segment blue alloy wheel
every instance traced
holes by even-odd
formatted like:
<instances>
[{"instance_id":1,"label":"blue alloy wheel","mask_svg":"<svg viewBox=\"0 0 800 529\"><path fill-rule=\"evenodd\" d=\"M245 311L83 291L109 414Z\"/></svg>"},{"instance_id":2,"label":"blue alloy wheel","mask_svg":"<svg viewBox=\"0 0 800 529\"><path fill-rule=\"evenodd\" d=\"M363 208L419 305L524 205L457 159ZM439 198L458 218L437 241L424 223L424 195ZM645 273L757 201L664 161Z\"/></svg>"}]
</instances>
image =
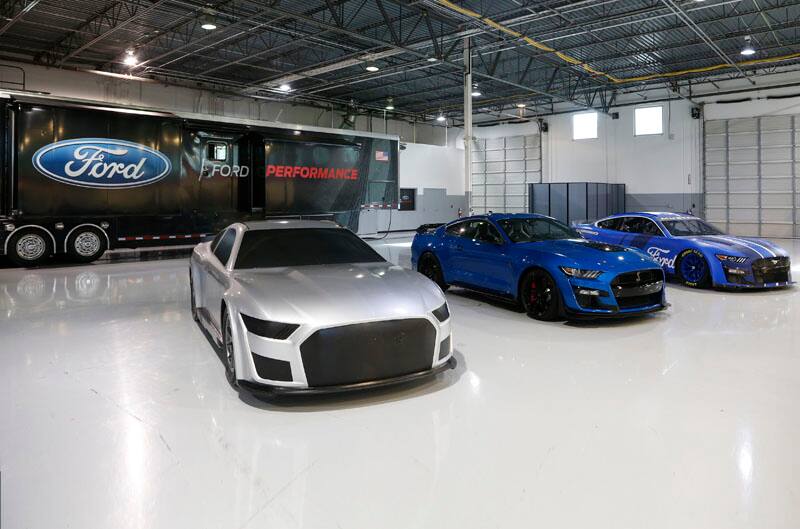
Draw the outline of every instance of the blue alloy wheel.
<instances>
[{"instance_id":1,"label":"blue alloy wheel","mask_svg":"<svg viewBox=\"0 0 800 529\"><path fill-rule=\"evenodd\" d=\"M684 283L690 286L699 286L705 283L709 272L708 265L704 257L697 251L691 250L684 253L680 260L679 267L679 274Z\"/></svg>"}]
</instances>

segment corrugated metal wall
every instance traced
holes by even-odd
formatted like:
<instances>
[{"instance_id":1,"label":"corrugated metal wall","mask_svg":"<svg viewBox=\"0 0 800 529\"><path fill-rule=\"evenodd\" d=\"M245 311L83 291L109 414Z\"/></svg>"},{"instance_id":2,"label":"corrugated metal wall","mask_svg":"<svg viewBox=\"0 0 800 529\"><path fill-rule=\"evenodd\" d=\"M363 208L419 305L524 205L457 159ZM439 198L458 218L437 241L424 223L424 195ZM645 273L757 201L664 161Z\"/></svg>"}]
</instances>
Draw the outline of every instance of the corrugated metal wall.
<instances>
[{"instance_id":1,"label":"corrugated metal wall","mask_svg":"<svg viewBox=\"0 0 800 529\"><path fill-rule=\"evenodd\" d=\"M798 129L800 118L792 114L723 120L710 120L705 122L704 156L705 160L704 183L706 218L720 228L737 235L774 237L800 237L800 212L800 183L798 179Z\"/></svg>"},{"instance_id":2,"label":"corrugated metal wall","mask_svg":"<svg viewBox=\"0 0 800 529\"><path fill-rule=\"evenodd\" d=\"M473 140L472 161L472 206L474 213L499 212L520 213L528 211L528 184L542 182L542 159L540 135L532 135L487 139L477 138Z\"/></svg>"}]
</instances>

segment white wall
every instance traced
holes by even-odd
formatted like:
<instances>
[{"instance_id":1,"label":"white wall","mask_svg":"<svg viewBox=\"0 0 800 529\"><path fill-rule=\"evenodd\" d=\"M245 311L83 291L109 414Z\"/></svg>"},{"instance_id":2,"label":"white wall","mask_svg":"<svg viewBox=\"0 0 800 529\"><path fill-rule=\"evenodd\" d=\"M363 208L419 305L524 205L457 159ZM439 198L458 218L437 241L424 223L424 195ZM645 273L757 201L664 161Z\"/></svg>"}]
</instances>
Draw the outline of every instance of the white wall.
<instances>
[{"instance_id":1,"label":"white wall","mask_svg":"<svg viewBox=\"0 0 800 529\"><path fill-rule=\"evenodd\" d=\"M572 114L560 114L544 117L550 131L543 134L543 182L577 182L582 181L626 184L626 191L634 199L632 204L654 208L689 209L701 191L700 122L690 117L691 103L681 100L668 103L655 103L663 106L664 134L656 136L634 136L634 106L617 107L611 110L619 113L619 120L603 114L598 114L598 139L572 140ZM532 121L524 124L509 124L474 129L474 137L493 138L534 134L538 133L538 123ZM653 105L646 102L639 106Z\"/></svg>"},{"instance_id":2,"label":"white wall","mask_svg":"<svg viewBox=\"0 0 800 529\"><path fill-rule=\"evenodd\" d=\"M26 89L43 92L57 96L148 108L173 112L187 112L200 114L212 119L218 116L335 128L341 128L343 113L301 105L295 105L209 91L169 85L147 80L123 79L82 71L68 70L18 63L3 62L25 69L26 76ZM428 123L414 124L378 117L358 116L355 125L356 130L399 135L402 141L444 145L447 141L444 127ZM3 68L0 63L0 90L17 88L9 84L20 80L19 72L9 68Z\"/></svg>"},{"instance_id":3,"label":"white wall","mask_svg":"<svg viewBox=\"0 0 800 529\"><path fill-rule=\"evenodd\" d=\"M421 144L405 144L405 150L400 150L399 167L399 175L400 187L414 187L418 189L418 193L423 193L425 188L441 188L451 195L463 195L465 191L464 178L464 153L462 149Z\"/></svg>"}]
</instances>

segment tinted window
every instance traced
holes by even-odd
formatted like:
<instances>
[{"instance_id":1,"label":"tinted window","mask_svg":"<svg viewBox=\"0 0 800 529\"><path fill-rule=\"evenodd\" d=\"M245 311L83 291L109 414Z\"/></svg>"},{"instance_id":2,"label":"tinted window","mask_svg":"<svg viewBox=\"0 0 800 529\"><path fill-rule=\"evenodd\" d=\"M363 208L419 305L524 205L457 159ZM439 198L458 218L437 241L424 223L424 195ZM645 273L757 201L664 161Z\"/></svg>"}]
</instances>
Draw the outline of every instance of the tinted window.
<instances>
[{"instance_id":1,"label":"tinted window","mask_svg":"<svg viewBox=\"0 0 800 529\"><path fill-rule=\"evenodd\" d=\"M706 222L699 219L680 219L678 220L666 220L662 221L667 230L674 236L689 236L712 235L719 235L724 233Z\"/></svg>"},{"instance_id":2,"label":"tinted window","mask_svg":"<svg viewBox=\"0 0 800 529\"><path fill-rule=\"evenodd\" d=\"M210 245L210 247L212 251L213 252L223 235L225 234L226 230L222 230L215 236Z\"/></svg>"},{"instance_id":3,"label":"tinted window","mask_svg":"<svg viewBox=\"0 0 800 529\"><path fill-rule=\"evenodd\" d=\"M236 236L235 230L229 228L220 239L213 251L214 254L224 266L226 264L232 251Z\"/></svg>"},{"instance_id":4,"label":"tinted window","mask_svg":"<svg viewBox=\"0 0 800 529\"><path fill-rule=\"evenodd\" d=\"M450 225L446 230L447 235L459 237L473 238L474 233L474 229L469 221L465 221Z\"/></svg>"},{"instance_id":5,"label":"tinted window","mask_svg":"<svg viewBox=\"0 0 800 529\"><path fill-rule=\"evenodd\" d=\"M372 262L384 262L383 258L361 239L348 230L327 228L303 228L301 229L279 229L247 231L243 236L235 266L236 269L262 268Z\"/></svg>"},{"instance_id":6,"label":"tinted window","mask_svg":"<svg viewBox=\"0 0 800 529\"><path fill-rule=\"evenodd\" d=\"M663 235L661 231L655 223L649 219L641 217L626 217L621 230L631 233L636 233L661 236Z\"/></svg>"},{"instance_id":7,"label":"tinted window","mask_svg":"<svg viewBox=\"0 0 800 529\"><path fill-rule=\"evenodd\" d=\"M497 244L503 242L503 239L495 227L489 221L474 221L470 223L472 228L474 229L473 239L479 241Z\"/></svg>"},{"instance_id":8,"label":"tinted window","mask_svg":"<svg viewBox=\"0 0 800 529\"><path fill-rule=\"evenodd\" d=\"M622 224L623 218L613 218L597 222L597 226L604 229L613 230L619 230Z\"/></svg>"},{"instance_id":9,"label":"tinted window","mask_svg":"<svg viewBox=\"0 0 800 529\"><path fill-rule=\"evenodd\" d=\"M564 224L553 219L545 218L518 218L513 219L504 219L497 222L512 242L517 243L559 239L579 239L583 237L575 230Z\"/></svg>"}]
</instances>

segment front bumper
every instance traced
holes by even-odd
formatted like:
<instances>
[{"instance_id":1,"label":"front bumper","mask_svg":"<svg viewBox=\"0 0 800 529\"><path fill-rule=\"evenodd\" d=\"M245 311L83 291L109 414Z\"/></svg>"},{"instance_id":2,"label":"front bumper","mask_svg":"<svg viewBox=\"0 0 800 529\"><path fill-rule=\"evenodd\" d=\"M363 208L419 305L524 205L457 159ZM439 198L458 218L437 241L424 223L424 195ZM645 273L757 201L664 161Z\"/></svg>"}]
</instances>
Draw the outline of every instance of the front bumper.
<instances>
[{"instance_id":1,"label":"front bumper","mask_svg":"<svg viewBox=\"0 0 800 529\"><path fill-rule=\"evenodd\" d=\"M250 388L257 387L277 393L300 393L309 392L324 393L355 390L398 383L429 375L445 368L452 356L451 317L440 323L430 312L397 319L383 319L310 325L304 323L284 339L265 338L248 330L240 313L232 319L237 372L240 385Z\"/></svg>"},{"instance_id":2,"label":"front bumper","mask_svg":"<svg viewBox=\"0 0 800 529\"><path fill-rule=\"evenodd\" d=\"M561 287L564 294L564 314L569 318L621 318L635 316L660 311L670 306L665 300L664 277L663 271L659 269L648 269L621 273L616 275L606 274L595 280L570 278L566 280L567 287Z\"/></svg>"},{"instance_id":3,"label":"front bumper","mask_svg":"<svg viewBox=\"0 0 800 529\"><path fill-rule=\"evenodd\" d=\"M270 395L307 395L341 393L366 390L402 384L434 376L449 369L455 368L457 364L456 358L451 356L447 361L427 370L385 379L348 384L314 387L291 387L260 384L249 381L239 381L239 385L251 392Z\"/></svg>"},{"instance_id":4,"label":"front bumper","mask_svg":"<svg viewBox=\"0 0 800 529\"><path fill-rule=\"evenodd\" d=\"M786 255L773 258L763 258L741 265L735 264L721 263L720 268L713 271L714 287L733 289L765 289L786 287L792 285L791 268L790 259Z\"/></svg>"}]
</instances>

